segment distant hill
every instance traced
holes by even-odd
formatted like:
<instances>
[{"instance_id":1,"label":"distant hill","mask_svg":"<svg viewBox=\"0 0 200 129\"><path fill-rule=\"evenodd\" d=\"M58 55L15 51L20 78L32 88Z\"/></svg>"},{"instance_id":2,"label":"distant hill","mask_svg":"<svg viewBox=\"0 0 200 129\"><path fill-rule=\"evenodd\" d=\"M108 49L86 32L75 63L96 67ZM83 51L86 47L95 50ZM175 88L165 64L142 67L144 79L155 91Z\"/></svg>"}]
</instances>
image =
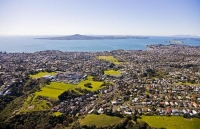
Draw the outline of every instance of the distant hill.
<instances>
[{"instance_id":1,"label":"distant hill","mask_svg":"<svg viewBox=\"0 0 200 129\"><path fill-rule=\"evenodd\" d=\"M200 37L199 36L189 35L175 35L173 36L177 38L173 40L192 40L200 41ZM169 42L170 42L170 41L169 40ZM182 41L181 42L183 43ZM179 42L179 43L180 43L180 42Z\"/></svg>"},{"instance_id":2,"label":"distant hill","mask_svg":"<svg viewBox=\"0 0 200 129\"><path fill-rule=\"evenodd\" d=\"M77 34L69 36L54 37L40 38L36 38L38 39L42 39L57 40L98 40L113 39L129 39L133 38L138 39L146 39L149 37L137 36L90 36L84 35Z\"/></svg>"},{"instance_id":3,"label":"distant hill","mask_svg":"<svg viewBox=\"0 0 200 129\"><path fill-rule=\"evenodd\" d=\"M199 36L191 35L171 35L174 37L179 37L192 38L200 38Z\"/></svg>"}]
</instances>

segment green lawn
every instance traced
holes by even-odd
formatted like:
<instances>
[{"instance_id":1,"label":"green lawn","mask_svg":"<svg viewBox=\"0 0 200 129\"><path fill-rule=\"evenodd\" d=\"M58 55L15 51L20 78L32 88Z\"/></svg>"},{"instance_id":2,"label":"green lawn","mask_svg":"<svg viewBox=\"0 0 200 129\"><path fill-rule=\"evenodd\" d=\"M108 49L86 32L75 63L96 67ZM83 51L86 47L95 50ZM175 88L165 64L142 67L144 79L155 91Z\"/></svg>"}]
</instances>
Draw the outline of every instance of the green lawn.
<instances>
[{"instance_id":1,"label":"green lawn","mask_svg":"<svg viewBox=\"0 0 200 129\"><path fill-rule=\"evenodd\" d=\"M58 96L64 92L65 91L71 90L75 90L76 92L75 88L79 88L79 87L83 89L87 89L91 91L94 91L103 88L101 85L103 84L103 82L95 81L93 81L92 76L87 76L89 77L85 80L81 81L78 85L72 84L67 84L63 82L52 82L48 85L47 85L40 89L40 91L34 93L28 96L26 101L25 101L23 106L20 111L22 112L33 111L44 110L48 110L51 108L51 104L49 100L49 99L57 101L58 100ZM88 88L83 85L87 83L91 83L92 84L92 88ZM40 97L48 97L45 99ZM58 115L58 113L54 114L57 115Z\"/></svg>"},{"instance_id":2,"label":"green lawn","mask_svg":"<svg viewBox=\"0 0 200 129\"><path fill-rule=\"evenodd\" d=\"M98 59L106 60L111 62L115 64L120 64L120 62L118 62L118 60L112 56L97 56Z\"/></svg>"},{"instance_id":3,"label":"green lawn","mask_svg":"<svg viewBox=\"0 0 200 129\"><path fill-rule=\"evenodd\" d=\"M200 119L196 118L190 119L186 119L180 116L173 116L169 117L165 116L142 116L142 119L138 119L138 121L141 121L142 120L148 123L150 126L159 128L164 127L168 129L199 129L200 125Z\"/></svg>"},{"instance_id":4,"label":"green lawn","mask_svg":"<svg viewBox=\"0 0 200 129\"><path fill-rule=\"evenodd\" d=\"M177 85L182 85L195 86L200 86L200 84L193 84L189 82L182 83L184 82L180 82L176 83L173 84Z\"/></svg>"},{"instance_id":5,"label":"green lawn","mask_svg":"<svg viewBox=\"0 0 200 129\"><path fill-rule=\"evenodd\" d=\"M48 75L55 75L57 73L55 72L39 72L39 73L34 75L30 75L30 77L35 79Z\"/></svg>"},{"instance_id":6,"label":"green lawn","mask_svg":"<svg viewBox=\"0 0 200 129\"><path fill-rule=\"evenodd\" d=\"M84 80L79 83L78 86L79 87L83 89L86 89L91 91L95 91L104 88L101 86L103 83L104 82L97 81L93 81L92 77L93 78L92 76L88 76L87 79L88 80ZM84 86L84 84L91 83L92 84L92 88L88 88Z\"/></svg>"},{"instance_id":7,"label":"green lawn","mask_svg":"<svg viewBox=\"0 0 200 129\"><path fill-rule=\"evenodd\" d=\"M60 112L55 112L54 111L53 116L59 116L63 114Z\"/></svg>"},{"instance_id":8,"label":"green lawn","mask_svg":"<svg viewBox=\"0 0 200 129\"><path fill-rule=\"evenodd\" d=\"M35 93L37 97L38 96L43 96L55 99L58 99L58 96L64 92L64 91L71 90L72 90L77 86L72 84L67 84L63 82L59 83L61 82L51 82L50 85L47 85L41 89L41 91Z\"/></svg>"},{"instance_id":9,"label":"green lawn","mask_svg":"<svg viewBox=\"0 0 200 129\"><path fill-rule=\"evenodd\" d=\"M104 74L109 75L121 75L121 73L118 69L118 71L112 70L107 70L109 71L104 71Z\"/></svg>"},{"instance_id":10,"label":"green lawn","mask_svg":"<svg viewBox=\"0 0 200 129\"><path fill-rule=\"evenodd\" d=\"M58 96L64 92L64 91L73 90L76 88L80 88L85 89L92 91L94 91L104 88L101 86L103 83L104 82L97 81L93 81L92 76L88 76L88 78L87 79L80 82L79 83L78 85L71 84L67 84L63 82L59 83L61 82L51 82L50 85L46 85L45 87L41 88L41 91L37 92L35 92L35 96L37 97L38 96L43 96L55 99L58 99ZM88 88L83 85L87 83L91 83L92 84L92 88Z\"/></svg>"},{"instance_id":11,"label":"green lawn","mask_svg":"<svg viewBox=\"0 0 200 129\"><path fill-rule=\"evenodd\" d=\"M40 95L42 97L46 97L54 100L58 100L58 96L64 92L64 91L74 89L75 87L75 85L71 84L66 84L62 82L63 83L55 82L51 82L50 85L46 85L45 87L41 88L41 91L37 92L35 92L35 93L28 96L26 101L24 103L23 107L21 109L22 112L32 111L45 110L49 110L51 106L50 102L47 101L49 100L45 100L41 98L40 99Z\"/></svg>"},{"instance_id":12,"label":"green lawn","mask_svg":"<svg viewBox=\"0 0 200 129\"><path fill-rule=\"evenodd\" d=\"M84 119L80 119L80 124L83 125L95 125L101 127L101 126L110 125L117 124L121 122L122 122L123 119L115 116L110 116L103 114L98 115L92 114L88 114Z\"/></svg>"}]
</instances>

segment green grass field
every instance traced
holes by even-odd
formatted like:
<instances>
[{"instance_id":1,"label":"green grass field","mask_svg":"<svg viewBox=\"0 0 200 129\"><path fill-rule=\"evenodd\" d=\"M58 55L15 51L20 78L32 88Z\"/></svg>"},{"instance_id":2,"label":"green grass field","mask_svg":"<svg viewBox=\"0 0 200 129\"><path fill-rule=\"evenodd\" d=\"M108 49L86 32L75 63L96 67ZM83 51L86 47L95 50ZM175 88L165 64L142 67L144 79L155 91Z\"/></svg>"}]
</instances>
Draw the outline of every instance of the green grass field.
<instances>
[{"instance_id":1,"label":"green grass field","mask_svg":"<svg viewBox=\"0 0 200 129\"><path fill-rule=\"evenodd\" d=\"M20 111L22 112L33 111L44 110L48 110L51 108L51 104L49 100L50 98L52 101L56 101L58 100L58 96L64 92L65 91L71 90L75 90L76 92L75 88L79 88L86 89L92 91L93 91L104 88L101 86L103 83L104 82L94 81L93 82L92 76L88 76L86 80L81 81L78 85L72 84L67 84L63 82L52 82L48 85L47 85L40 89L40 91L34 93L28 96L26 101L25 101L23 106ZM92 88L88 88L83 85L87 83L91 83L92 84ZM44 99L40 97L45 97L48 99ZM58 115L58 112L57 114L54 115Z\"/></svg>"},{"instance_id":2,"label":"green grass field","mask_svg":"<svg viewBox=\"0 0 200 129\"><path fill-rule=\"evenodd\" d=\"M168 129L199 129L200 127L200 119L196 118L190 119L186 119L180 116L170 116L172 117L164 116L142 116L142 119L138 119L138 121L141 121L142 120L148 123L150 126L159 128L164 127Z\"/></svg>"},{"instance_id":3,"label":"green grass field","mask_svg":"<svg viewBox=\"0 0 200 129\"><path fill-rule=\"evenodd\" d=\"M42 91L36 92L35 91L35 95L38 96L43 96L55 99L58 99L58 96L64 92L65 91L72 90L77 86L72 84L67 84L63 82L59 83L61 82L51 82L50 85L47 85L40 90Z\"/></svg>"},{"instance_id":4,"label":"green grass field","mask_svg":"<svg viewBox=\"0 0 200 129\"><path fill-rule=\"evenodd\" d=\"M123 119L115 116L110 116L103 114L98 115L92 114L88 114L84 119L80 119L80 124L83 125L95 125L101 127L101 126L110 125L116 124L122 122Z\"/></svg>"},{"instance_id":5,"label":"green grass field","mask_svg":"<svg viewBox=\"0 0 200 129\"><path fill-rule=\"evenodd\" d=\"M34 75L30 75L30 77L36 79L46 75L55 75L57 73L55 72L50 72L52 73L46 72L39 72L39 73Z\"/></svg>"},{"instance_id":6,"label":"green grass field","mask_svg":"<svg viewBox=\"0 0 200 129\"><path fill-rule=\"evenodd\" d=\"M118 62L118 60L112 56L97 56L98 59L106 60L111 62L115 64L120 64L120 62Z\"/></svg>"},{"instance_id":7,"label":"green grass field","mask_svg":"<svg viewBox=\"0 0 200 129\"><path fill-rule=\"evenodd\" d=\"M51 106L51 103L45 100L38 98L38 96L36 96L33 94L32 94L28 96L26 101L24 102L23 106L20 110L20 112L25 112L36 111L49 110Z\"/></svg>"},{"instance_id":8,"label":"green grass field","mask_svg":"<svg viewBox=\"0 0 200 129\"><path fill-rule=\"evenodd\" d=\"M55 112L54 111L53 116L59 116L63 114L60 112Z\"/></svg>"},{"instance_id":9,"label":"green grass field","mask_svg":"<svg viewBox=\"0 0 200 129\"><path fill-rule=\"evenodd\" d=\"M177 85L182 85L195 86L200 86L200 84L193 84L189 82L182 83L184 82L180 82L176 83L173 84Z\"/></svg>"},{"instance_id":10,"label":"green grass field","mask_svg":"<svg viewBox=\"0 0 200 129\"><path fill-rule=\"evenodd\" d=\"M86 79L88 80L84 80L78 83L80 84L76 85L72 84L67 84L63 82L59 83L60 82L51 82L50 85L47 85L41 89L41 91L35 93L36 96L43 96L55 99L58 99L58 96L64 92L65 91L71 90L75 90L75 88L79 88L86 89L92 91L99 90L97 89L102 89L101 84L102 86L103 82L93 81L92 78L94 77L90 76ZM92 88L88 88L83 85L87 83L91 83L92 84Z\"/></svg>"},{"instance_id":11,"label":"green grass field","mask_svg":"<svg viewBox=\"0 0 200 129\"><path fill-rule=\"evenodd\" d=\"M71 90L75 90L75 88L79 88L86 89L92 91L98 90L104 88L101 86L103 83L104 82L97 81L93 81L92 76L88 76L87 79L80 82L77 85L73 84L67 84L63 82L52 82L48 85L44 86L46 87L41 88L41 91L37 92L35 92L35 99L37 96L41 96L48 97L54 99L58 99L58 96L61 94L65 91ZM83 85L87 83L91 83L92 84L92 88L88 88Z\"/></svg>"},{"instance_id":12,"label":"green grass field","mask_svg":"<svg viewBox=\"0 0 200 129\"><path fill-rule=\"evenodd\" d=\"M51 82L50 85L46 85L45 87L41 88L41 91L37 92L35 92L35 93L28 96L26 101L24 103L23 107L21 108L21 112L34 111L49 110L51 107L50 101L49 103L48 101L41 98L40 99L40 95L42 97L46 97L50 99L57 100L58 100L58 96L64 92L64 91L71 90L75 88L75 85L62 83L56 82Z\"/></svg>"},{"instance_id":13,"label":"green grass field","mask_svg":"<svg viewBox=\"0 0 200 129\"><path fill-rule=\"evenodd\" d=\"M112 70L107 70L109 71L104 71L104 74L109 75L121 75L121 73L118 69L118 71Z\"/></svg>"},{"instance_id":14,"label":"green grass field","mask_svg":"<svg viewBox=\"0 0 200 129\"><path fill-rule=\"evenodd\" d=\"M95 91L104 88L100 86L104 83L103 82L97 81L93 81L92 77L93 78L92 76L88 76L87 79L88 80L84 80L79 83L78 86L79 87L83 89L86 89L91 91ZM92 84L92 88L88 88L83 85L89 83L91 83Z\"/></svg>"}]
</instances>

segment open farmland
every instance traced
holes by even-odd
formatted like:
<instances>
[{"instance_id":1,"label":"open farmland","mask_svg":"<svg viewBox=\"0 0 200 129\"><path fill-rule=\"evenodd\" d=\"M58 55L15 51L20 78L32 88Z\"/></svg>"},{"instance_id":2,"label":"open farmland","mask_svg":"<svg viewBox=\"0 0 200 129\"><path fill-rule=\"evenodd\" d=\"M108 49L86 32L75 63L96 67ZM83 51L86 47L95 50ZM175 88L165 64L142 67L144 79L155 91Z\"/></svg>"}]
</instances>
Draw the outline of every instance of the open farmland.
<instances>
[{"instance_id":1,"label":"open farmland","mask_svg":"<svg viewBox=\"0 0 200 129\"><path fill-rule=\"evenodd\" d=\"M120 64L120 62L118 62L118 60L112 56L97 56L97 58L102 60L106 60L115 64Z\"/></svg>"},{"instance_id":2,"label":"open farmland","mask_svg":"<svg viewBox=\"0 0 200 129\"><path fill-rule=\"evenodd\" d=\"M154 127L159 128L163 127L167 129L199 129L200 125L200 119L196 118L190 119L186 119L182 117L178 116L169 117L167 116L142 116L142 117L141 121L142 120L146 122L151 126Z\"/></svg>"},{"instance_id":3,"label":"open farmland","mask_svg":"<svg viewBox=\"0 0 200 129\"><path fill-rule=\"evenodd\" d=\"M110 116L103 114L98 115L92 114L88 114L90 115L85 116L85 118L80 120L80 124L83 125L93 125L101 127L101 126L110 125L117 124L121 122L122 122L123 118L121 118L114 116Z\"/></svg>"},{"instance_id":4,"label":"open farmland","mask_svg":"<svg viewBox=\"0 0 200 129\"><path fill-rule=\"evenodd\" d=\"M30 75L30 77L35 79L48 75L55 75L57 73L55 72L40 72L34 75Z\"/></svg>"}]
</instances>

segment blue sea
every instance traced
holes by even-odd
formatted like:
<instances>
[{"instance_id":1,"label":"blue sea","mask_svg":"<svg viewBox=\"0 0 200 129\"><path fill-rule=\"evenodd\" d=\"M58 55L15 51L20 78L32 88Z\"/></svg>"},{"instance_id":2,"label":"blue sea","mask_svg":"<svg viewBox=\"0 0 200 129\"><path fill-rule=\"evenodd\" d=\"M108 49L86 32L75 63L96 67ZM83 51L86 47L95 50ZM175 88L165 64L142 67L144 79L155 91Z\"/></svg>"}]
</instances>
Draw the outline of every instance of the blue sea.
<instances>
[{"instance_id":1,"label":"blue sea","mask_svg":"<svg viewBox=\"0 0 200 129\"><path fill-rule=\"evenodd\" d=\"M108 51L120 49L129 50L145 50L147 45L156 44L164 44L166 45L171 43L167 42L174 39L179 39L176 37L167 37L151 36L147 39L124 39L104 40L57 40L39 39L35 39L39 37L27 36L0 36L0 51L5 52L3 51L10 52L33 52L47 50L57 50L71 52L85 52L104 51ZM187 45L196 46L200 46L200 41L195 40L191 39L183 39L184 44Z\"/></svg>"}]
</instances>

